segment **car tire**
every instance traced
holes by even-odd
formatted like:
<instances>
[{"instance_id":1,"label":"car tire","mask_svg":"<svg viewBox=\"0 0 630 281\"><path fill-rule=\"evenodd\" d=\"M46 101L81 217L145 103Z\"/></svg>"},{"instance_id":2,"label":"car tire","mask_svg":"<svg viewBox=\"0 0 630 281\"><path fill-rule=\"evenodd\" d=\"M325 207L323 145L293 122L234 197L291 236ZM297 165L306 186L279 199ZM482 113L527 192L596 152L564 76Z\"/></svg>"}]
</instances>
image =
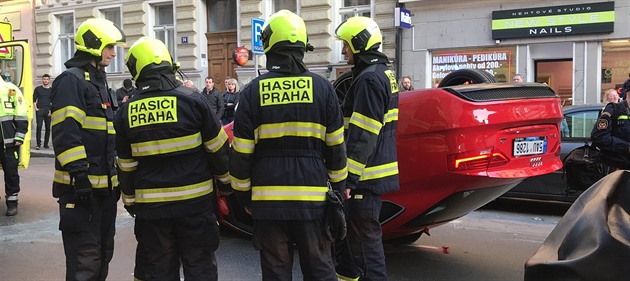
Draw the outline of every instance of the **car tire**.
<instances>
[{"instance_id":1,"label":"car tire","mask_svg":"<svg viewBox=\"0 0 630 281\"><path fill-rule=\"evenodd\" d=\"M444 77L437 87L441 87L439 88L465 84L468 82L469 84L492 83L496 83L495 77L491 74L483 70L473 69L459 69L461 70L456 70L450 73Z\"/></svg>"},{"instance_id":2,"label":"car tire","mask_svg":"<svg viewBox=\"0 0 630 281\"><path fill-rule=\"evenodd\" d=\"M333 82L333 86L335 90L340 104L342 104L353 81L353 76L351 71L347 71L343 73Z\"/></svg>"},{"instance_id":3,"label":"car tire","mask_svg":"<svg viewBox=\"0 0 630 281\"><path fill-rule=\"evenodd\" d=\"M392 239L386 241L386 243L390 244L399 245L408 245L412 244L420 238L423 232L418 232L409 235Z\"/></svg>"}]
</instances>

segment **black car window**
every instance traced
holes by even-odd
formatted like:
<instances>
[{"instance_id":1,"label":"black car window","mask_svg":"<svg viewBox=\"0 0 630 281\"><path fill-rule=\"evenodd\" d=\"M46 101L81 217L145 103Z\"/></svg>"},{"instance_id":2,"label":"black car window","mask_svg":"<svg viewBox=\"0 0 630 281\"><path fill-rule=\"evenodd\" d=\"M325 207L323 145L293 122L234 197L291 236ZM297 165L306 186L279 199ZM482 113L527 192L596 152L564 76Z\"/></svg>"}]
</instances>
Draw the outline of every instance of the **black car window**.
<instances>
[{"instance_id":1,"label":"black car window","mask_svg":"<svg viewBox=\"0 0 630 281\"><path fill-rule=\"evenodd\" d=\"M599 110L594 110L590 111L583 111L564 115L564 119L561 125L562 140L585 140L589 138L592 130L596 122L599 115Z\"/></svg>"}]
</instances>

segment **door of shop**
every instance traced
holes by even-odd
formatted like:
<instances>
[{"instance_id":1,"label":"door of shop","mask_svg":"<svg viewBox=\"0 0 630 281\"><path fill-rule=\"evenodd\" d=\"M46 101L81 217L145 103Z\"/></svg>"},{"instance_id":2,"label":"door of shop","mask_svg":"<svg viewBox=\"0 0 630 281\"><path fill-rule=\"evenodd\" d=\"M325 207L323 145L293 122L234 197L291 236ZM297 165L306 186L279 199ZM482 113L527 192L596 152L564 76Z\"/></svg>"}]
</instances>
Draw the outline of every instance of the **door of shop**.
<instances>
[{"instance_id":1,"label":"door of shop","mask_svg":"<svg viewBox=\"0 0 630 281\"><path fill-rule=\"evenodd\" d=\"M228 31L226 32L215 32L206 34L208 45L208 73L213 79L217 88L222 92L225 87L223 82L226 77L236 78L238 80L236 72L236 64L233 62L232 55L233 50L237 47L237 36L236 31Z\"/></svg>"},{"instance_id":2,"label":"door of shop","mask_svg":"<svg viewBox=\"0 0 630 281\"><path fill-rule=\"evenodd\" d=\"M545 83L555 91L560 97L563 105L572 105L573 95L572 87L573 85L573 74L572 76L573 64L572 59L555 59L551 60L535 60L535 75L536 79L535 82L541 83Z\"/></svg>"}]
</instances>

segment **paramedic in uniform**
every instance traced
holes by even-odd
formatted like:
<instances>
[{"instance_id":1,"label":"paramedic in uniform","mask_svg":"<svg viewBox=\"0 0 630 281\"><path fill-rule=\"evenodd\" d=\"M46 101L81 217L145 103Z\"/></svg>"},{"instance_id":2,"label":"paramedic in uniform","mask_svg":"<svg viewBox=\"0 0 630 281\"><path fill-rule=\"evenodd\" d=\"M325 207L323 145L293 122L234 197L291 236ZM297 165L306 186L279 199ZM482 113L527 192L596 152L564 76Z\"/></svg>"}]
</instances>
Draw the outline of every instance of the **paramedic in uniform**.
<instances>
[{"instance_id":1,"label":"paramedic in uniform","mask_svg":"<svg viewBox=\"0 0 630 281\"><path fill-rule=\"evenodd\" d=\"M126 60L127 67L140 91L118 110L115 124L119 174L124 204L129 213L141 220L139 245L146 256L147 266L145 270L147 280L180 280L180 262L185 280L217 280L217 265L214 253L219 244L219 227L213 211L216 204L216 190L213 175L229 188L228 159L228 137L205 98L177 81L171 56L163 42L149 37L142 37L130 47Z\"/></svg>"},{"instance_id":2,"label":"paramedic in uniform","mask_svg":"<svg viewBox=\"0 0 630 281\"><path fill-rule=\"evenodd\" d=\"M342 105L346 133L346 143L348 159L348 177L346 183L346 219L348 226L347 238L337 245L338 257L337 272L341 280L387 280L384 254L382 242L382 231L379 219L382 204L381 195L399 189L397 157L395 133L398 116L398 85L393 73L387 66L388 58L377 50L382 42L381 30L372 19L365 17L351 17L336 28L336 36L344 42L342 52L346 57L347 63L352 65L353 81Z\"/></svg>"},{"instance_id":3,"label":"paramedic in uniform","mask_svg":"<svg viewBox=\"0 0 630 281\"><path fill-rule=\"evenodd\" d=\"M309 47L304 20L286 9L273 14L266 22L261 34L269 72L256 78L242 90L238 109L235 114L233 149L230 159L230 173L237 198L251 212L254 222L253 238L256 249L260 251L263 280L291 280L294 243L299 253L301 269L305 280L336 280L331 250L332 239L323 235L324 213L329 180L335 189L341 192L347 175L343 131L343 121L338 101L331 83L322 77L307 70L303 62L304 53Z\"/></svg>"},{"instance_id":4,"label":"paramedic in uniform","mask_svg":"<svg viewBox=\"0 0 630 281\"><path fill-rule=\"evenodd\" d=\"M58 198L60 217L59 229L61 229L66 258L66 280L105 280L108 273L108 265L112 258L113 254L117 202L120 195L114 163L115 159L115 132L113 128L113 112L104 69L116 55L115 45L125 43L125 34L109 20L93 18L87 20L80 25L74 39L77 50L72 58L64 64L68 69L59 75L53 82L51 96L51 115L53 146L55 154L55 171L53 183L53 197Z\"/></svg>"}]
</instances>

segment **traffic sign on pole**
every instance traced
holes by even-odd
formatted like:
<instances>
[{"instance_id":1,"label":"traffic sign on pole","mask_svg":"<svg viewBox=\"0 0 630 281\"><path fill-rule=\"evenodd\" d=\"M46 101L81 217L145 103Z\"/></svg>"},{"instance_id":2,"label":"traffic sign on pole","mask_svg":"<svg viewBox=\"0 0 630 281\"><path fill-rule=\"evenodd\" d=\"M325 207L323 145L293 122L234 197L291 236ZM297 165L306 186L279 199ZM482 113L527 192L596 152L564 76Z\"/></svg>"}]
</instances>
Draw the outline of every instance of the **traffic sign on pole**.
<instances>
[{"instance_id":1,"label":"traffic sign on pole","mask_svg":"<svg viewBox=\"0 0 630 281\"><path fill-rule=\"evenodd\" d=\"M255 54L264 54L263 42L262 41L261 36L262 28L264 24L264 19L258 18L252 18L252 52Z\"/></svg>"}]
</instances>

